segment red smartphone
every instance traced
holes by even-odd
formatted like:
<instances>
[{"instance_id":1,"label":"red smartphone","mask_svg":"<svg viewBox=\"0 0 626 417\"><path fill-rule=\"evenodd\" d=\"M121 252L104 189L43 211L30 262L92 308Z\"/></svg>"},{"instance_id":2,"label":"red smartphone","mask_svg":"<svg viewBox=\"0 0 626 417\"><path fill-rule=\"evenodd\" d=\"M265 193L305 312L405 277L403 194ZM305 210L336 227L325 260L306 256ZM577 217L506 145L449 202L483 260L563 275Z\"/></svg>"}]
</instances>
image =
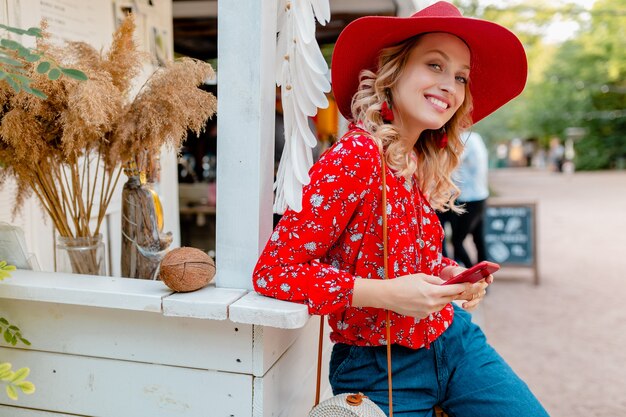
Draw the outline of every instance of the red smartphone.
<instances>
[{"instance_id":1,"label":"red smartphone","mask_svg":"<svg viewBox=\"0 0 626 417\"><path fill-rule=\"evenodd\" d=\"M454 276L441 285L446 285L469 282L471 283L475 283L481 280L494 273L500 269L499 265L495 263L487 261L482 261L460 273Z\"/></svg>"}]
</instances>

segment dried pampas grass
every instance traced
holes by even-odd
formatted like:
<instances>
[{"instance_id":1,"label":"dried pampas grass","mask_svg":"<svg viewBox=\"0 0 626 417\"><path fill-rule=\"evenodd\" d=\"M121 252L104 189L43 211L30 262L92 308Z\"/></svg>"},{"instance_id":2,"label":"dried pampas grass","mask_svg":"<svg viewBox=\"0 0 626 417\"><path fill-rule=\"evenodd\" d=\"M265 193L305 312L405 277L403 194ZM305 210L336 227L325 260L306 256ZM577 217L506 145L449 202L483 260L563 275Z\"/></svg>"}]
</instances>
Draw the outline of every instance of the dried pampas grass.
<instances>
[{"instance_id":1,"label":"dried pampas grass","mask_svg":"<svg viewBox=\"0 0 626 417\"><path fill-rule=\"evenodd\" d=\"M133 82L140 73L147 58L146 54L138 50L133 38L135 24L130 14L115 32L110 50L103 54L84 42L71 42L62 47L52 45L46 36L38 40L37 49L58 64L83 71L90 79L81 82L66 76L52 82L45 74L38 74L34 63L23 67L33 86L49 96L45 101L24 92L16 93L4 83L0 83L0 158L3 167L0 171L0 185L8 178L15 179L17 186L15 214L27 197L34 193L50 216L60 235L68 237L97 236L124 166L135 161L141 171L147 169L145 156L157 154L163 145L179 148L189 129L198 133L204 128L204 123L216 112L216 98L197 87L215 74L208 63L186 58L157 69L135 96L131 97ZM89 225L92 217L97 217L97 223Z\"/></svg>"}]
</instances>

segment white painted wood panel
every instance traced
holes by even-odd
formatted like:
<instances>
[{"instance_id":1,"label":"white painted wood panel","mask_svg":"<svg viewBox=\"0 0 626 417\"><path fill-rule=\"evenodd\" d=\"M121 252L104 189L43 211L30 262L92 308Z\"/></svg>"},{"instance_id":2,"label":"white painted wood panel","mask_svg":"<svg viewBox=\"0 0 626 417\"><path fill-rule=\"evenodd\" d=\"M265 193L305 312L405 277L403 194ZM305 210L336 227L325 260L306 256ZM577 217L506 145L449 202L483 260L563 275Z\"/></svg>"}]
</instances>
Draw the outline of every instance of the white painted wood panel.
<instances>
[{"instance_id":1,"label":"white painted wood panel","mask_svg":"<svg viewBox=\"0 0 626 417\"><path fill-rule=\"evenodd\" d=\"M252 326L223 321L168 317L148 312L106 309L53 303L43 303L5 299L0 302L0 314L19 327L33 345L27 350L35 350L141 362L243 373L252 373ZM2 345L7 346L2 339Z\"/></svg>"},{"instance_id":2,"label":"white painted wood panel","mask_svg":"<svg viewBox=\"0 0 626 417\"><path fill-rule=\"evenodd\" d=\"M216 243L217 269L225 274L217 276L217 287L252 289L251 275L256 261L272 230L273 171L274 166L275 85L274 66L276 47L276 1L241 0L218 2L218 59L219 63L218 80L218 168Z\"/></svg>"},{"instance_id":3,"label":"white painted wood panel","mask_svg":"<svg viewBox=\"0 0 626 417\"><path fill-rule=\"evenodd\" d=\"M90 306L144 311L161 312L161 299L173 292L163 282L124 278L106 277L85 275L24 271L14 271L11 277L6 279L0 286L0 298L8 298Z\"/></svg>"},{"instance_id":4,"label":"white painted wood panel","mask_svg":"<svg viewBox=\"0 0 626 417\"><path fill-rule=\"evenodd\" d=\"M31 409L27 409L10 406L0 405L0 417L76 417L76 415L72 415L61 413L50 412L46 411Z\"/></svg>"},{"instance_id":5,"label":"white painted wood panel","mask_svg":"<svg viewBox=\"0 0 626 417\"><path fill-rule=\"evenodd\" d=\"M212 284L196 292L188 293L173 293L162 281L157 281L112 277L103 277L84 275L27 271L20 270L15 272L0 285L0 298L7 298L128 310L148 311L168 316L191 317L203 319L225 319L226 312L231 321L244 324L253 324L280 328L295 329L303 327L309 320L308 310L305 305L283 301L261 296L253 292L246 294L246 290L239 289L219 288Z\"/></svg>"},{"instance_id":6,"label":"white painted wood panel","mask_svg":"<svg viewBox=\"0 0 626 417\"><path fill-rule=\"evenodd\" d=\"M218 320L225 320L228 316L228 306L246 294L248 290L223 288L216 288L214 283L208 284L208 286L197 291L186 293L175 293L163 299L163 315L168 316L189 317Z\"/></svg>"},{"instance_id":7,"label":"white painted wood panel","mask_svg":"<svg viewBox=\"0 0 626 417\"><path fill-rule=\"evenodd\" d=\"M28 352L15 349L0 348L0 357L19 367L28 365L31 369L30 379L38 388L35 394L20 397L20 406L44 410L98 417L243 417L251 415L252 401L252 376L248 375L104 359L40 352ZM0 395L0 403L11 404L6 397Z\"/></svg>"},{"instance_id":8,"label":"white painted wood panel","mask_svg":"<svg viewBox=\"0 0 626 417\"><path fill-rule=\"evenodd\" d=\"M254 377L254 394L253 417L288 417L307 416L314 403L317 364L317 354L319 335L319 320L311 320L293 345L281 357L263 377ZM324 355L322 359L322 392L329 396L328 369L328 364L331 345L326 334L324 342Z\"/></svg>"},{"instance_id":9,"label":"white painted wood panel","mask_svg":"<svg viewBox=\"0 0 626 417\"><path fill-rule=\"evenodd\" d=\"M229 311L229 318L235 322L260 325L288 329L302 328L309 320L308 308L306 305L284 301L263 296L252 291L241 298L231 305Z\"/></svg>"},{"instance_id":10,"label":"white painted wood panel","mask_svg":"<svg viewBox=\"0 0 626 417\"><path fill-rule=\"evenodd\" d=\"M255 325L253 328L253 372L254 376L263 376L271 367L283 354L303 333L304 329L287 330ZM316 324L319 320L310 320ZM311 325L310 322L307 326Z\"/></svg>"}]
</instances>

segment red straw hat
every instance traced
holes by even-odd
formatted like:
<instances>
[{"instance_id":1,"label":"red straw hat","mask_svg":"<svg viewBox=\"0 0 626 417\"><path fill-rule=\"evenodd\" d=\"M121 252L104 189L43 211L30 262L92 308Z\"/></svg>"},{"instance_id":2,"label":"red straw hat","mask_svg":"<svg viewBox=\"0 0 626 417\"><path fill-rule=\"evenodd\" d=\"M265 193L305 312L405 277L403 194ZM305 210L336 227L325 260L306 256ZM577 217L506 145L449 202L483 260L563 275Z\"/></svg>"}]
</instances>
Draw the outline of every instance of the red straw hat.
<instances>
[{"instance_id":1,"label":"red straw hat","mask_svg":"<svg viewBox=\"0 0 626 417\"><path fill-rule=\"evenodd\" d=\"M334 48L332 63L332 78L333 92L340 111L349 121L353 118L351 111L351 101L358 88L360 71L364 69L376 71L380 51L417 35L432 32L446 32L461 38L469 47L471 55L470 86L473 102L472 120L476 123L521 93L525 85L527 76L527 64L525 52L519 39L506 28L488 21L463 16L456 7L446 2L440 1L408 17L369 16L360 18L349 24L341 33Z\"/></svg>"}]
</instances>

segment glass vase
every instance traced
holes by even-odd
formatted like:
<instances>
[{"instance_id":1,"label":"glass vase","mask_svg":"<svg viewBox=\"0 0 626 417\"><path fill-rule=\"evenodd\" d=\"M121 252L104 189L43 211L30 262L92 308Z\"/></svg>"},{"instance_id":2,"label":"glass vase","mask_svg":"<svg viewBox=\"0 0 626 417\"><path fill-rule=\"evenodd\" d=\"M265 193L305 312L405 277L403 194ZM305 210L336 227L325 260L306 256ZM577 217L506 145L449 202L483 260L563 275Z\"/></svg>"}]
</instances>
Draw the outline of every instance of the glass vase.
<instances>
[{"instance_id":1,"label":"glass vase","mask_svg":"<svg viewBox=\"0 0 626 417\"><path fill-rule=\"evenodd\" d=\"M105 246L102 238L102 234L90 237L73 237L57 236L56 253L56 271L91 275L106 275L106 267Z\"/></svg>"},{"instance_id":2,"label":"glass vase","mask_svg":"<svg viewBox=\"0 0 626 417\"><path fill-rule=\"evenodd\" d=\"M122 196L122 236L121 273L122 277L145 279L157 279L160 262L167 252L172 240L172 233L162 233L163 225L163 212L159 197L151 184L142 182L137 170L127 169L128 181L123 185Z\"/></svg>"}]
</instances>

